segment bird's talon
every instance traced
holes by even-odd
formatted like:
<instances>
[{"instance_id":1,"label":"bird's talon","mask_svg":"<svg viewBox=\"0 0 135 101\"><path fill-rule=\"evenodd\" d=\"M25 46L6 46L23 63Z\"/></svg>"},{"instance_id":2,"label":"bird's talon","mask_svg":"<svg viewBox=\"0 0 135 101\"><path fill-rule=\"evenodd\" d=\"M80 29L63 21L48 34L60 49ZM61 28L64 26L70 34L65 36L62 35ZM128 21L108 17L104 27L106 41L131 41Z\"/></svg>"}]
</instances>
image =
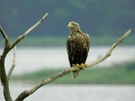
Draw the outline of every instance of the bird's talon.
<instances>
[{"instance_id":1,"label":"bird's talon","mask_svg":"<svg viewBox=\"0 0 135 101\"><path fill-rule=\"evenodd\" d=\"M84 69L86 66L86 64L81 63L80 68L80 69L84 70Z\"/></svg>"},{"instance_id":2,"label":"bird's talon","mask_svg":"<svg viewBox=\"0 0 135 101\"><path fill-rule=\"evenodd\" d=\"M78 64L74 65L76 64L73 64L73 67L76 67L76 70L79 71L80 69L80 65Z\"/></svg>"}]
</instances>

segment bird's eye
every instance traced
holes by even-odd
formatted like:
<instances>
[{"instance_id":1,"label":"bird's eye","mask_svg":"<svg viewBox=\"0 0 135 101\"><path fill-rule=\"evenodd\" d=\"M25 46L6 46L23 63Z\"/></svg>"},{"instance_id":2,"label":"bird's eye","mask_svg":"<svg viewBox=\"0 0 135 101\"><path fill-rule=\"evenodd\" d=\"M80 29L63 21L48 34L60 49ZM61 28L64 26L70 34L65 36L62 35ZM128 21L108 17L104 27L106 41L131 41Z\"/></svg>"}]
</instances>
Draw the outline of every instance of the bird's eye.
<instances>
[{"instance_id":1,"label":"bird's eye","mask_svg":"<svg viewBox=\"0 0 135 101\"><path fill-rule=\"evenodd\" d=\"M75 23L70 23L75 26L77 24Z\"/></svg>"},{"instance_id":2,"label":"bird's eye","mask_svg":"<svg viewBox=\"0 0 135 101\"><path fill-rule=\"evenodd\" d=\"M72 23L70 24L74 25L76 24Z\"/></svg>"}]
</instances>

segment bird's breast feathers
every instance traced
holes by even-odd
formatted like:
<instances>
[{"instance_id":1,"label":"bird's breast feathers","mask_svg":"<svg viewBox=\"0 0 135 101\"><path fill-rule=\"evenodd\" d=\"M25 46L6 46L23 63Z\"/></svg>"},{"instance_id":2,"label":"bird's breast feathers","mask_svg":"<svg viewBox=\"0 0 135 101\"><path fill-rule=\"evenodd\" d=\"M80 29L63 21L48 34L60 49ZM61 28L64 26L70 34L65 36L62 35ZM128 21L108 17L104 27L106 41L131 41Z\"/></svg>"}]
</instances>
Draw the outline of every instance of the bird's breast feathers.
<instances>
[{"instance_id":1,"label":"bird's breast feathers","mask_svg":"<svg viewBox=\"0 0 135 101\"><path fill-rule=\"evenodd\" d=\"M72 54L71 53L76 51L74 50L78 51L81 50L79 51L87 50L87 53L89 51L89 47L90 43L89 35L88 34L84 34L83 32L83 34L77 33L78 34L70 35L68 36L67 45L68 54Z\"/></svg>"},{"instance_id":2,"label":"bird's breast feathers","mask_svg":"<svg viewBox=\"0 0 135 101\"><path fill-rule=\"evenodd\" d=\"M82 46L84 48L88 47L87 46L87 40L88 42L87 38L87 34L82 34L84 35L78 34L77 34L73 36L69 36L70 39L72 43L73 44L77 45L75 46L78 47ZM73 46L74 46L75 45L73 45Z\"/></svg>"}]
</instances>

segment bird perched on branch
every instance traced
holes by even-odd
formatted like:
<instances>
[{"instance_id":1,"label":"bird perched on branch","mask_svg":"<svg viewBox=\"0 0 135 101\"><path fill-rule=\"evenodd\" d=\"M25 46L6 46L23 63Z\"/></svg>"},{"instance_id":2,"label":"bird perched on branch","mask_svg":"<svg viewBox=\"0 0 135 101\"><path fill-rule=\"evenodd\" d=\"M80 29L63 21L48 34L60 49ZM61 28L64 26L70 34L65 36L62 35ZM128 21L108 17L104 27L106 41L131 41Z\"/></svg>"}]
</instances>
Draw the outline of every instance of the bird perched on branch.
<instances>
[{"instance_id":1,"label":"bird perched on branch","mask_svg":"<svg viewBox=\"0 0 135 101\"><path fill-rule=\"evenodd\" d=\"M79 24L73 21L71 22L69 22L68 27L70 29L70 33L67 40L67 44L66 42L67 46L66 45L67 49L68 57L70 64L70 66L73 67L75 66L76 67L76 71L73 72L73 76L74 78L78 77L80 69L84 69L86 65L85 64L86 59L88 55L90 44L90 39L89 35L82 32L80 28Z\"/></svg>"}]
</instances>

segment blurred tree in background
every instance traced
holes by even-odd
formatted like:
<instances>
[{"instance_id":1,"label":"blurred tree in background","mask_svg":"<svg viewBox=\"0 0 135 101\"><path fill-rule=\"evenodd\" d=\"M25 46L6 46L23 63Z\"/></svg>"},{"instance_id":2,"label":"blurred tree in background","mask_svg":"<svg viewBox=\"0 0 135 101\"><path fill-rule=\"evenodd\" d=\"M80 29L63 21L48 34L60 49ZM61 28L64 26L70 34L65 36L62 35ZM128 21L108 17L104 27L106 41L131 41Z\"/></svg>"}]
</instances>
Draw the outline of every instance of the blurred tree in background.
<instances>
[{"instance_id":1,"label":"blurred tree in background","mask_svg":"<svg viewBox=\"0 0 135 101\"><path fill-rule=\"evenodd\" d=\"M50 14L47 18L45 23L43 23L36 29L32 32L32 36L38 36L40 35L45 36L43 35L52 36L66 36L69 32L67 28L67 25L69 21L75 21L79 23L83 31L87 33L91 34L91 36L119 36L123 33L128 29L131 28L133 31L135 28L134 26L135 22L135 5L134 7L135 1L133 0L124 0L126 1L120 0L40 0L42 1L34 0L30 1L26 0L11 0L13 1L7 0L1 0L0 6L0 10L1 14L0 15L0 23L6 31L11 36L18 36L31 26L42 16L47 12Z\"/></svg>"}]
</instances>

